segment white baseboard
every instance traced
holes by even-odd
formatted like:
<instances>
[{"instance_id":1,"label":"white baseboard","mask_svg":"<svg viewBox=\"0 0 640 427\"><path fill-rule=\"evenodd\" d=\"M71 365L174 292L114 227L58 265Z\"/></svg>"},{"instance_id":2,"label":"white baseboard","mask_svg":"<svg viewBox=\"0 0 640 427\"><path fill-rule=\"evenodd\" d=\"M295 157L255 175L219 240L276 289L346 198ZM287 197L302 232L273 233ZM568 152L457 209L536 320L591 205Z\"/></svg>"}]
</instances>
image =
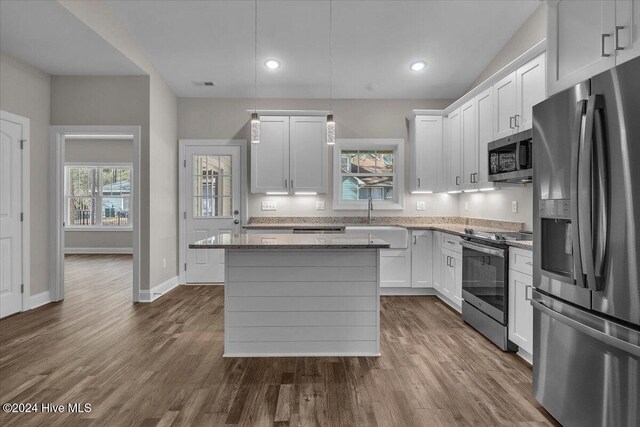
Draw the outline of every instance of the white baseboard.
<instances>
[{"instance_id":1,"label":"white baseboard","mask_svg":"<svg viewBox=\"0 0 640 427\"><path fill-rule=\"evenodd\" d=\"M51 302L50 291L46 291L35 295L30 296L29 301L29 309L33 309L49 303Z\"/></svg>"},{"instance_id":2,"label":"white baseboard","mask_svg":"<svg viewBox=\"0 0 640 427\"><path fill-rule=\"evenodd\" d=\"M149 290L140 290L139 295L139 302L152 302L164 295L178 286L179 286L178 276L174 276Z\"/></svg>"},{"instance_id":3,"label":"white baseboard","mask_svg":"<svg viewBox=\"0 0 640 427\"><path fill-rule=\"evenodd\" d=\"M517 353L516 352L517 355L528 363L532 365L533 365L533 359L531 354L521 348L520 347Z\"/></svg>"},{"instance_id":4,"label":"white baseboard","mask_svg":"<svg viewBox=\"0 0 640 427\"><path fill-rule=\"evenodd\" d=\"M183 285L190 286L224 286L224 282L213 282L209 283L183 283Z\"/></svg>"},{"instance_id":5,"label":"white baseboard","mask_svg":"<svg viewBox=\"0 0 640 427\"><path fill-rule=\"evenodd\" d=\"M65 254L133 254L133 249L125 247L78 247L74 248L65 248Z\"/></svg>"},{"instance_id":6,"label":"white baseboard","mask_svg":"<svg viewBox=\"0 0 640 427\"><path fill-rule=\"evenodd\" d=\"M437 291L432 288L420 288L398 287L380 287L380 296L419 296L438 295Z\"/></svg>"}]
</instances>

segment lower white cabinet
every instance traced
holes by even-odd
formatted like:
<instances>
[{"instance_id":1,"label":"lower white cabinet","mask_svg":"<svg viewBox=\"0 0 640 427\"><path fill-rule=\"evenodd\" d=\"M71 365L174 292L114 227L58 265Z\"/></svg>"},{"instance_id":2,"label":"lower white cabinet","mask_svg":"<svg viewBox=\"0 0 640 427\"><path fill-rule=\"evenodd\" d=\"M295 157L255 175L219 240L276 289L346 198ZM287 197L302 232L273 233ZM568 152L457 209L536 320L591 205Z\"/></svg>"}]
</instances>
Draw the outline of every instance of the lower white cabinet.
<instances>
[{"instance_id":1,"label":"lower white cabinet","mask_svg":"<svg viewBox=\"0 0 640 427\"><path fill-rule=\"evenodd\" d=\"M442 294L460 308L462 304L462 254L458 252L444 248L441 253L441 258L442 262L441 266L442 270Z\"/></svg>"},{"instance_id":2,"label":"lower white cabinet","mask_svg":"<svg viewBox=\"0 0 640 427\"><path fill-rule=\"evenodd\" d=\"M521 268L514 269L514 260L517 260L516 253L521 259L528 251L520 250L516 248L511 248L510 253L510 263L508 288L509 296L508 331L508 338L531 356L533 349L533 308L530 302L533 289L532 285L533 283L531 275L525 274Z\"/></svg>"},{"instance_id":3,"label":"lower white cabinet","mask_svg":"<svg viewBox=\"0 0 640 427\"><path fill-rule=\"evenodd\" d=\"M433 287L433 231L412 231L411 236L411 287L416 288L429 288Z\"/></svg>"},{"instance_id":4,"label":"lower white cabinet","mask_svg":"<svg viewBox=\"0 0 640 427\"><path fill-rule=\"evenodd\" d=\"M380 287L411 287L411 249L384 249L379 251L380 273Z\"/></svg>"},{"instance_id":5,"label":"lower white cabinet","mask_svg":"<svg viewBox=\"0 0 640 427\"><path fill-rule=\"evenodd\" d=\"M433 288L441 293L443 292L442 285L443 281L442 280L442 232L433 231L433 250L432 254L433 276Z\"/></svg>"}]
</instances>

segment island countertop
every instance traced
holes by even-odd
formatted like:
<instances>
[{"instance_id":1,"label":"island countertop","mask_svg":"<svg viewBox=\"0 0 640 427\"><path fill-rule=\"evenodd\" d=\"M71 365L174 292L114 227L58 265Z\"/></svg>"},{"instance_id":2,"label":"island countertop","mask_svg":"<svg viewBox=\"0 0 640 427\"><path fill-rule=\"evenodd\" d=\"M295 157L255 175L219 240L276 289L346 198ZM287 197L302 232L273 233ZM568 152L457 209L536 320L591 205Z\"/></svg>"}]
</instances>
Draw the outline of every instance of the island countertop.
<instances>
[{"instance_id":1,"label":"island countertop","mask_svg":"<svg viewBox=\"0 0 640 427\"><path fill-rule=\"evenodd\" d=\"M218 236L214 236L201 240L189 245L190 249L384 249L390 247L390 243L367 234L245 234L225 234Z\"/></svg>"}]
</instances>

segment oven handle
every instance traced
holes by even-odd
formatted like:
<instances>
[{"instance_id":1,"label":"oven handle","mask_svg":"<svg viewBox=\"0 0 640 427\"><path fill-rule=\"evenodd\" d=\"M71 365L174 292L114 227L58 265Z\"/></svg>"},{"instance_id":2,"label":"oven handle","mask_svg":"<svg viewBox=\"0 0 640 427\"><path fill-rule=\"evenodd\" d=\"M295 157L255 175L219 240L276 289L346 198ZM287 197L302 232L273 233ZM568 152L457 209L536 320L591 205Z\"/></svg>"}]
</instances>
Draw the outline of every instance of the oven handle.
<instances>
[{"instance_id":1,"label":"oven handle","mask_svg":"<svg viewBox=\"0 0 640 427\"><path fill-rule=\"evenodd\" d=\"M486 246L482 245L475 244L467 241L462 241L461 244L464 248L466 248L478 251L484 253L500 257L501 258L505 258L505 250L491 248Z\"/></svg>"}]
</instances>

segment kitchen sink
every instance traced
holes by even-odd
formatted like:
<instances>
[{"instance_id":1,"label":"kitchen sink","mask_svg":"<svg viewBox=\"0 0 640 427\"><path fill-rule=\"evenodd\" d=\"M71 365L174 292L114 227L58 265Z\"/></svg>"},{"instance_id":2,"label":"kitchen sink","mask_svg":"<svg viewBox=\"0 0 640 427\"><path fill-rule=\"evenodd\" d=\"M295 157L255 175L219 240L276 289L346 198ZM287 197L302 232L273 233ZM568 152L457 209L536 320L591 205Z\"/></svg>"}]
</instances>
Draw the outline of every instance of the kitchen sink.
<instances>
[{"instance_id":1,"label":"kitchen sink","mask_svg":"<svg viewBox=\"0 0 640 427\"><path fill-rule=\"evenodd\" d=\"M409 236L406 228L397 226L357 225L347 225L345 228L345 233L356 234L369 234L376 238L381 239L390 244L390 248L402 249L406 249L408 245Z\"/></svg>"}]
</instances>

